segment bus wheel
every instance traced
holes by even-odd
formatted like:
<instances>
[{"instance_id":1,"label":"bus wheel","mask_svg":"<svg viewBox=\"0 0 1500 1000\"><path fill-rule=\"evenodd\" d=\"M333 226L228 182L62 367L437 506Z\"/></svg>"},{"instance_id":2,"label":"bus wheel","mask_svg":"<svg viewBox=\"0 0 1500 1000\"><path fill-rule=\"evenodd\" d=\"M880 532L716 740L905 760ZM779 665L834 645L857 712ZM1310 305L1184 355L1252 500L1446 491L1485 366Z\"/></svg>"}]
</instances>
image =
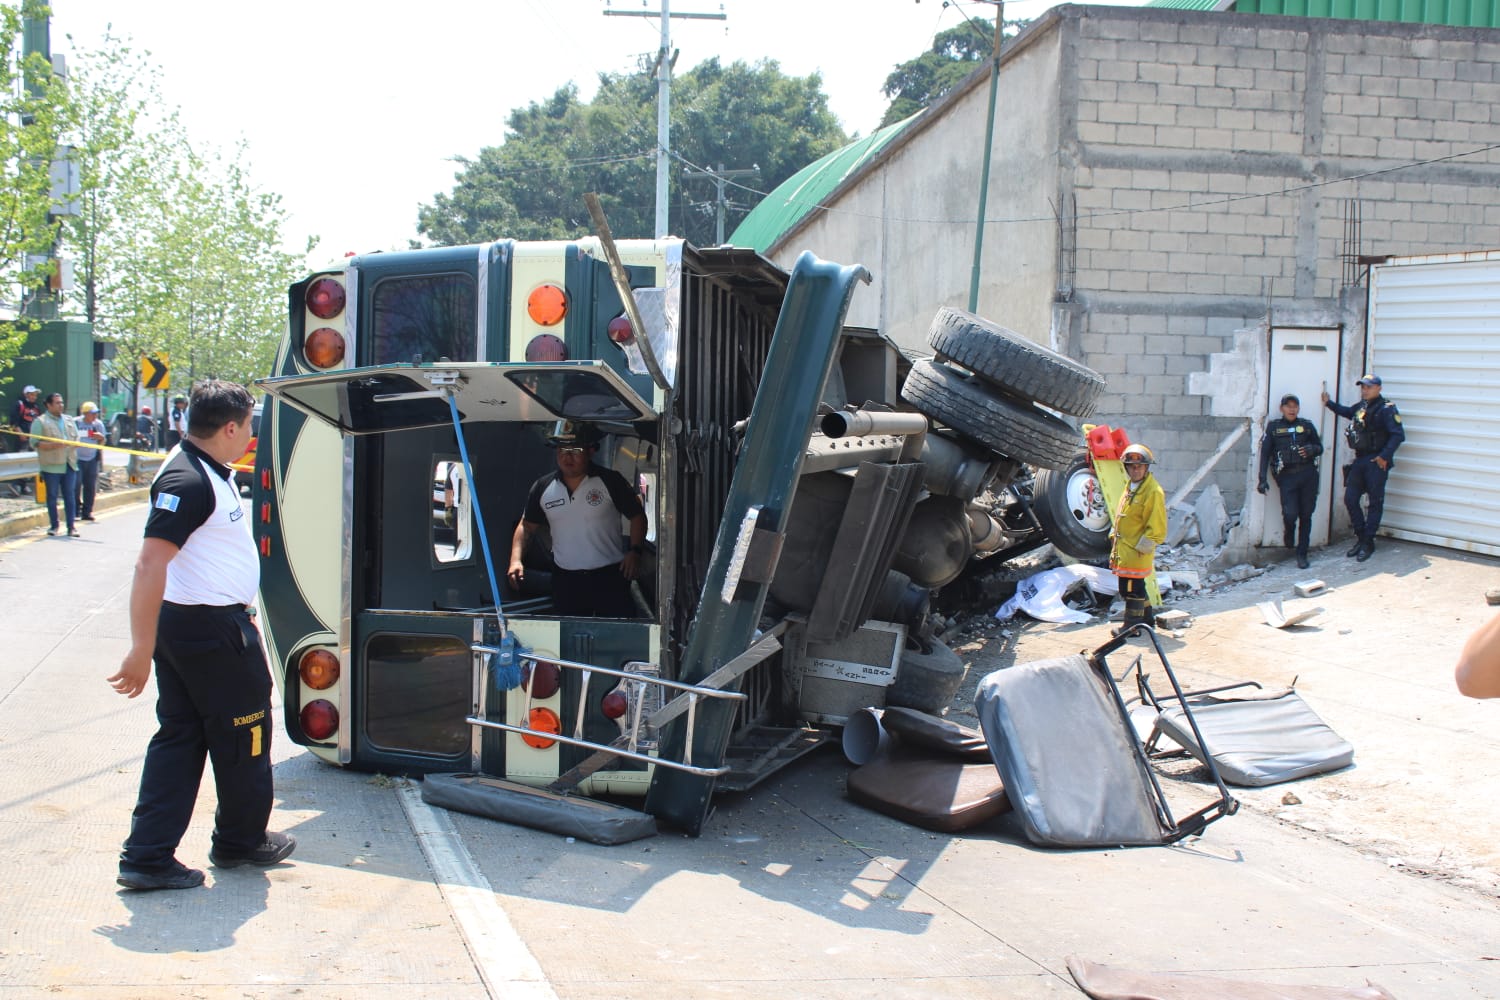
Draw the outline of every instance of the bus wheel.
<instances>
[{"instance_id":1,"label":"bus wheel","mask_svg":"<svg viewBox=\"0 0 1500 1000\"><path fill-rule=\"evenodd\" d=\"M940 360L949 360L975 373L1002 394L1018 400L1034 402L1066 414L1085 418L1093 413L1106 386L1105 379L1092 369L1034 342L1021 335L968 312L946 307L939 310L930 327L928 341Z\"/></svg>"},{"instance_id":2,"label":"bus wheel","mask_svg":"<svg viewBox=\"0 0 1500 1000\"><path fill-rule=\"evenodd\" d=\"M1070 462L1081 441L1080 433L1066 421L1034 406L997 396L980 380L940 363L920 360L915 362L901 389L902 398L930 417L999 454L1041 468L1064 468Z\"/></svg>"},{"instance_id":3,"label":"bus wheel","mask_svg":"<svg viewBox=\"0 0 1500 1000\"><path fill-rule=\"evenodd\" d=\"M1078 559L1095 559L1107 556L1110 550L1110 520L1107 506L1086 452L1078 453L1066 468L1058 470L1041 470L1036 473L1033 495L1033 508L1049 539L1061 552Z\"/></svg>"}]
</instances>

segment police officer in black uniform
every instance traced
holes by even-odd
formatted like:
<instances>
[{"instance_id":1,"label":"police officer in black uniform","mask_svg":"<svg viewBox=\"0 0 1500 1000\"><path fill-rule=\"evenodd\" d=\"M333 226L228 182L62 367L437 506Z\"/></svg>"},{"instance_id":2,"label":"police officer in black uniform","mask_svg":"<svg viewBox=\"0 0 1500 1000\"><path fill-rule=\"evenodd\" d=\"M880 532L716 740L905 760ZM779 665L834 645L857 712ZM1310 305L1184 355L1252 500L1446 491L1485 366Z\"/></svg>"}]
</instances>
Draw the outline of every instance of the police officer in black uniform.
<instances>
[{"instance_id":1,"label":"police officer in black uniform","mask_svg":"<svg viewBox=\"0 0 1500 1000\"><path fill-rule=\"evenodd\" d=\"M158 729L147 748L130 832L119 860L118 884L136 890L183 889L203 884L205 874L178 861L174 853L189 824L206 759L211 760L218 800L209 859L219 868L274 865L293 853L295 839L266 829L272 805L270 678L250 609L260 581L258 556L229 463L244 454L254 401L243 386L211 380L194 389L186 438L159 472L150 489L151 508L134 574L130 600L131 648L109 681L116 691L134 699L144 688L156 661Z\"/></svg>"},{"instance_id":2,"label":"police officer in black uniform","mask_svg":"<svg viewBox=\"0 0 1500 1000\"><path fill-rule=\"evenodd\" d=\"M1389 470L1393 464L1393 454L1404 440L1404 429L1395 404L1383 398L1381 377L1367 373L1357 382L1362 400L1351 407L1342 405L1330 398L1326 390L1321 394L1324 405L1338 415L1351 421L1345 432L1347 442L1354 452L1354 460L1344 467L1345 481L1345 503L1356 538L1355 544L1345 553L1361 562L1366 560L1375 552L1374 538L1379 528ZM1360 499L1362 495L1367 497L1368 512L1361 510Z\"/></svg>"},{"instance_id":3,"label":"police officer in black uniform","mask_svg":"<svg viewBox=\"0 0 1500 1000\"><path fill-rule=\"evenodd\" d=\"M1268 423L1260 445L1258 492L1266 494L1269 488L1267 478L1268 466L1274 476L1280 491L1283 522L1283 545L1291 549L1295 542L1297 567L1307 569L1312 519L1319 483L1317 460L1323 450L1316 428L1309 420L1299 417L1300 402L1297 396L1287 393L1281 398L1280 408L1282 416Z\"/></svg>"}]
</instances>

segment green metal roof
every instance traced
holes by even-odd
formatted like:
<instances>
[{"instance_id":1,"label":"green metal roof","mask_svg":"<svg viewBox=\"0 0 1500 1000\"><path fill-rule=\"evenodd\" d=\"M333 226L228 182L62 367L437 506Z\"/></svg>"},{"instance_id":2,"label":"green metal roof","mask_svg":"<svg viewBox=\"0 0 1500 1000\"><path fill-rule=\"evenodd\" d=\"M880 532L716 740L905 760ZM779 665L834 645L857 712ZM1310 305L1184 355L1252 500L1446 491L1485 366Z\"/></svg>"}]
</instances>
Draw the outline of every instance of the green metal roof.
<instances>
[{"instance_id":1,"label":"green metal roof","mask_svg":"<svg viewBox=\"0 0 1500 1000\"><path fill-rule=\"evenodd\" d=\"M1459 27L1500 28L1500 0L1226 0L1149 0L1148 7L1209 11L1223 9L1239 13L1436 24Z\"/></svg>"},{"instance_id":2,"label":"green metal roof","mask_svg":"<svg viewBox=\"0 0 1500 1000\"><path fill-rule=\"evenodd\" d=\"M1500 28L1500 0L1238 0L1234 8L1237 12L1348 19L1437 24L1460 27Z\"/></svg>"},{"instance_id":3,"label":"green metal roof","mask_svg":"<svg viewBox=\"0 0 1500 1000\"><path fill-rule=\"evenodd\" d=\"M847 178L860 169L922 113L918 113L877 131L809 164L776 187L745 217L727 241L734 246L747 247L763 252L814 210Z\"/></svg>"}]
</instances>

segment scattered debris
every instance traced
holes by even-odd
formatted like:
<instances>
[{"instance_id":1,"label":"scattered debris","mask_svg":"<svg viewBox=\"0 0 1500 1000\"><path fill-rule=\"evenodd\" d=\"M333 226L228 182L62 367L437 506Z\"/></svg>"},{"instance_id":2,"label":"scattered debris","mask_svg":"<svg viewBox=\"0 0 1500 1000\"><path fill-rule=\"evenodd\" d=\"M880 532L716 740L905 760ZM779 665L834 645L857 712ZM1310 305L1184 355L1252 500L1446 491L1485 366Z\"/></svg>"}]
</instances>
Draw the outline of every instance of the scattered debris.
<instances>
[{"instance_id":1,"label":"scattered debris","mask_svg":"<svg viewBox=\"0 0 1500 1000\"><path fill-rule=\"evenodd\" d=\"M1493 587L1486 590L1485 597L1487 604L1493 606L1500 605L1500 587Z\"/></svg>"},{"instance_id":2,"label":"scattered debris","mask_svg":"<svg viewBox=\"0 0 1500 1000\"><path fill-rule=\"evenodd\" d=\"M1303 602L1293 602L1284 610L1281 601L1264 601L1257 604L1267 624L1279 629L1305 624L1308 620L1322 613L1325 609L1320 606L1308 606Z\"/></svg>"},{"instance_id":3,"label":"scattered debris","mask_svg":"<svg viewBox=\"0 0 1500 1000\"><path fill-rule=\"evenodd\" d=\"M1191 570L1174 570L1171 575L1173 587L1196 591L1201 589L1202 585L1199 573Z\"/></svg>"},{"instance_id":4,"label":"scattered debris","mask_svg":"<svg viewBox=\"0 0 1500 1000\"><path fill-rule=\"evenodd\" d=\"M1202 490L1195 502L1194 513L1199 529L1199 538L1204 545L1217 548L1224 544L1229 526L1229 519L1222 495L1217 485L1212 484Z\"/></svg>"},{"instance_id":5,"label":"scattered debris","mask_svg":"<svg viewBox=\"0 0 1500 1000\"><path fill-rule=\"evenodd\" d=\"M1191 615L1186 611L1179 609L1171 609L1158 612L1154 616L1156 625L1160 628L1174 629L1183 628L1191 624Z\"/></svg>"},{"instance_id":6,"label":"scattered debris","mask_svg":"<svg viewBox=\"0 0 1500 1000\"><path fill-rule=\"evenodd\" d=\"M1295 583L1293 588L1299 597L1308 597L1325 589L1327 585L1321 580L1310 580Z\"/></svg>"},{"instance_id":7,"label":"scattered debris","mask_svg":"<svg viewBox=\"0 0 1500 1000\"><path fill-rule=\"evenodd\" d=\"M1243 562L1225 570L1225 575L1231 582L1243 582L1263 574L1266 570Z\"/></svg>"},{"instance_id":8,"label":"scattered debris","mask_svg":"<svg viewBox=\"0 0 1500 1000\"><path fill-rule=\"evenodd\" d=\"M1281 799L1281 804L1290 806L1302 804L1302 800L1293 792L1287 791Z\"/></svg>"},{"instance_id":9,"label":"scattered debris","mask_svg":"<svg viewBox=\"0 0 1500 1000\"><path fill-rule=\"evenodd\" d=\"M1166 537L1164 545L1174 547L1180 545L1196 534L1196 518L1193 512L1179 507L1173 507L1168 510L1168 520Z\"/></svg>"}]
</instances>

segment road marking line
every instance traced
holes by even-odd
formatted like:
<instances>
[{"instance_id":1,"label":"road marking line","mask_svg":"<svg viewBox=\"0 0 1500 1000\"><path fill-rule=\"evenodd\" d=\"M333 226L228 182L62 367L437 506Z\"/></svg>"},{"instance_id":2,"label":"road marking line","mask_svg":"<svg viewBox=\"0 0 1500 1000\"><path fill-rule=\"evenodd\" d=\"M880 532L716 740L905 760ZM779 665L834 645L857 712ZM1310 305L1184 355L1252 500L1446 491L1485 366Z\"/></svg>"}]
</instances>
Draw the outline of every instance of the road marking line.
<instances>
[{"instance_id":1,"label":"road marking line","mask_svg":"<svg viewBox=\"0 0 1500 1000\"><path fill-rule=\"evenodd\" d=\"M446 901L491 998L534 998L538 1000L558 1000L541 968L499 904L493 890L462 843L448 814L423 802L418 784L407 780L398 788L401 804L432 869L437 886Z\"/></svg>"}]
</instances>

